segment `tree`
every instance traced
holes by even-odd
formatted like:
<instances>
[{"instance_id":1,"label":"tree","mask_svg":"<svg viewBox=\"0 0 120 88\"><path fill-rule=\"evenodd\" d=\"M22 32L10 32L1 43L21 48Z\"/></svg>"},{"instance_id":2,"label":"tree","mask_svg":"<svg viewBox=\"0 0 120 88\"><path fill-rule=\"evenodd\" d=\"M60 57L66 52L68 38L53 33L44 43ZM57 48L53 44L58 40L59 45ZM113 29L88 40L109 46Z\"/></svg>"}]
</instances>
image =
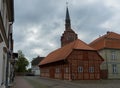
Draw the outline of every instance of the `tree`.
<instances>
[{"instance_id":1,"label":"tree","mask_svg":"<svg viewBox=\"0 0 120 88\"><path fill-rule=\"evenodd\" d=\"M27 71L27 72L31 73L31 69L32 70L30 67Z\"/></svg>"},{"instance_id":2,"label":"tree","mask_svg":"<svg viewBox=\"0 0 120 88\"><path fill-rule=\"evenodd\" d=\"M23 54L21 50L18 50L18 60L16 64L17 68L16 67L16 72L26 72L28 70L26 69L29 64L28 60L26 59L24 54Z\"/></svg>"}]
</instances>

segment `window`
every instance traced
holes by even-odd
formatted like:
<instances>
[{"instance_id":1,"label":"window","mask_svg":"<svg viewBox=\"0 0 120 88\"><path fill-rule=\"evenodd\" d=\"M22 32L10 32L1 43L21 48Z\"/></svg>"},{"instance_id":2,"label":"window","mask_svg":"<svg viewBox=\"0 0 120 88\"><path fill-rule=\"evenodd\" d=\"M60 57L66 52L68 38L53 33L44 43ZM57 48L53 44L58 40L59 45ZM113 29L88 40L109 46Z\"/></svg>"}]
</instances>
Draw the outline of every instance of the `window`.
<instances>
[{"instance_id":1,"label":"window","mask_svg":"<svg viewBox=\"0 0 120 88\"><path fill-rule=\"evenodd\" d=\"M59 73L60 71L60 69L58 68L56 68L56 73Z\"/></svg>"},{"instance_id":2,"label":"window","mask_svg":"<svg viewBox=\"0 0 120 88\"><path fill-rule=\"evenodd\" d=\"M49 69L46 69L46 73L49 73Z\"/></svg>"},{"instance_id":3,"label":"window","mask_svg":"<svg viewBox=\"0 0 120 88\"><path fill-rule=\"evenodd\" d=\"M79 73L83 72L83 67L81 66L78 67L78 71Z\"/></svg>"},{"instance_id":4,"label":"window","mask_svg":"<svg viewBox=\"0 0 120 88\"><path fill-rule=\"evenodd\" d=\"M68 73L69 71L67 66L65 69L65 73Z\"/></svg>"},{"instance_id":5,"label":"window","mask_svg":"<svg viewBox=\"0 0 120 88\"><path fill-rule=\"evenodd\" d=\"M114 52L113 50L111 55L113 56L111 56L112 60L115 60L116 58L115 50Z\"/></svg>"},{"instance_id":6,"label":"window","mask_svg":"<svg viewBox=\"0 0 120 88\"><path fill-rule=\"evenodd\" d=\"M94 67L89 67L89 72L92 73L94 72Z\"/></svg>"},{"instance_id":7,"label":"window","mask_svg":"<svg viewBox=\"0 0 120 88\"><path fill-rule=\"evenodd\" d=\"M113 63L112 68L114 74L117 73L117 66L118 65L114 64Z\"/></svg>"}]
</instances>

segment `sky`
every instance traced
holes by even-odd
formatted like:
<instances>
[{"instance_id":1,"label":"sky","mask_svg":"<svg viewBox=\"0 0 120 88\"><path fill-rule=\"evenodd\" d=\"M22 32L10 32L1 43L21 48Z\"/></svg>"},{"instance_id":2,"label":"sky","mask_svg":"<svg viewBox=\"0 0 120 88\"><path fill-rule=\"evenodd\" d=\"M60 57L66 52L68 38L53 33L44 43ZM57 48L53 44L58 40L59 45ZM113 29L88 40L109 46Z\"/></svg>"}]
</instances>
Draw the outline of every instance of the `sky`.
<instances>
[{"instance_id":1,"label":"sky","mask_svg":"<svg viewBox=\"0 0 120 88\"><path fill-rule=\"evenodd\" d=\"M66 0L14 0L14 7L15 21L13 27L14 48L14 52L17 52L18 50L22 50L28 60L30 61L34 58L38 56L46 56L51 52L56 49L61 47L60 42L60 40L61 36L65 29L65 24L66 4ZM120 0L68 0L69 5L68 3L69 12L71 20L71 26L74 31L78 34L78 38L88 44L100 36L104 35L108 31L117 32L115 33L120 33Z\"/></svg>"}]
</instances>

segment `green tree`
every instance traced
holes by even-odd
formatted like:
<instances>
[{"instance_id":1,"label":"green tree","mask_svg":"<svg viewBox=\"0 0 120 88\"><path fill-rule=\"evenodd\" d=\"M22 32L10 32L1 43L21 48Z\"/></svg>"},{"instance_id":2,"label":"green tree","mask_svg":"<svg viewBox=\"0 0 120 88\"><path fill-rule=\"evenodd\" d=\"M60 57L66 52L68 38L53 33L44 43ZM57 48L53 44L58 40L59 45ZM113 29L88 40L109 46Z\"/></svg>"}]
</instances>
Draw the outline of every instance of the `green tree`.
<instances>
[{"instance_id":1,"label":"green tree","mask_svg":"<svg viewBox=\"0 0 120 88\"><path fill-rule=\"evenodd\" d=\"M30 67L27 71L27 72L31 73L31 69Z\"/></svg>"},{"instance_id":2,"label":"green tree","mask_svg":"<svg viewBox=\"0 0 120 88\"><path fill-rule=\"evenodd\" d=\"M16 67L16 72L26 72L27 70L27 66L29 65L29 61L25 58L25 56L20 49L19 51L18 49L18 60L16 64L17 68Z\"/></svg>"}]
</instances>

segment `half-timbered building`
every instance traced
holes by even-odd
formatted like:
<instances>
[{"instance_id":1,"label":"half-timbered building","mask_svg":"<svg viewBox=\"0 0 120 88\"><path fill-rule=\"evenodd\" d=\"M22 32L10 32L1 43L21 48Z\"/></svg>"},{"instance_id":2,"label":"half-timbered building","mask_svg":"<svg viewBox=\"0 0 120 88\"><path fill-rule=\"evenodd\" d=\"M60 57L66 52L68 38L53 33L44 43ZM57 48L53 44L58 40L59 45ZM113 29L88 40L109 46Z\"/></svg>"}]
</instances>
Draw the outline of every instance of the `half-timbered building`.
<instances>
[{"instance_id":1,"label":"half-timbered building","mask_svg":"<svg viewBox=\"0 0 120 88\"><path fill-rule=\"evenodd\" d=\"M82 41L78 39L73 42L66 45L61 48L58 49L50 53L46 58L41 61L39 65L41 70L41 76L43 77L47 77L59 79L72 80L79 80L86 79L84 80L95 79L100 79L100 64L101 64L103 60L99 54L98 55L97 51L90 47Z\"/></svg>"},{"instance_id":2,"label":"half-timbered building","mask_svg":"<svg viewBox=\"0 0 120 88\"><path fill-rule=\"evenodd\" d=\"M58 79L69 80L90 80L88 79L96 80L100 79L100 65L103 61L102 57L100 56L96 50L92 48L82 41L78 39L77 34L71 29L71 25L69 13L68 8L66 10L65 28L65 30L61 37L61 48L58 49L52 52L39 63L40 71L41 69L41 74L39 74L43 77L46 77Z\"/></svg>"}]
</instances>

